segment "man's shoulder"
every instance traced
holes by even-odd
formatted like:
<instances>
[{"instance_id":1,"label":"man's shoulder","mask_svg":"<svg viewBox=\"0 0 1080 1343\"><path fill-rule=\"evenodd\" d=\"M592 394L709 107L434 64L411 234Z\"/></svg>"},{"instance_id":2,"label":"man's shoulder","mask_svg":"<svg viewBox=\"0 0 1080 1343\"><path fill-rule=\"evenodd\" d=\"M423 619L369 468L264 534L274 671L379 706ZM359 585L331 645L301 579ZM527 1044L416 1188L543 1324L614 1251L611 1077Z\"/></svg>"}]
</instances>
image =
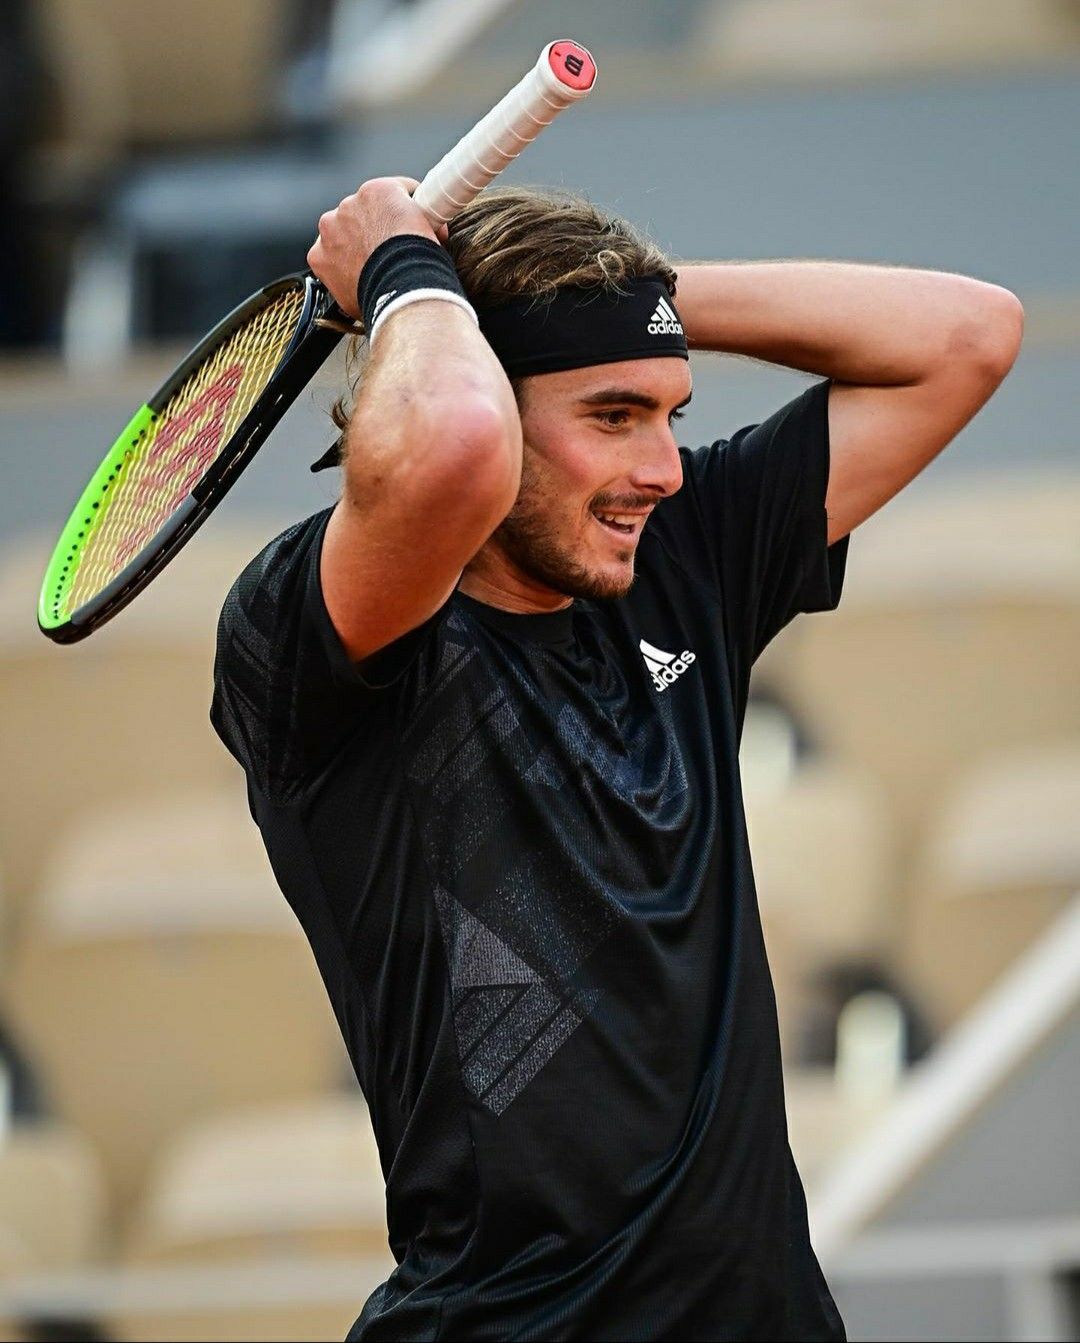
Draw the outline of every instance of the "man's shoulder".
<instances>
[{"instance_id":1,"label":"man's shoulder","mask_svg":"<svg viewBox=\"0 0 1080 1343\"><path fill-rule=\"evenodd\" d=\"M243 766L253 784L267 796L284 801L297 795L339 738L340 703L331 695L332 675L323 650L308 591L319 552L318 542L331 510L327 509L289 526L266 544L243 569L225 598L217 628L211 721L224 743Z\"/></svg>"},{"instance_id":2,"label":"man's shoulder","mask_svg":"<svg viewBox=\"0 0 1080 1343\"><path fill-rule=\"evenodd\" d=\"M271 574L302 559L319 539L333 510L332 505L291 524L265 544L245 566L238 578L237 583L247 574Z\"/></svg>"},{"instance_id":3,"label":"man's shoulder","mask_svg":"<svg viewBox=\"0 0 1080 1343\"><path fill-rule=\"evenodd\" d=\"M264 545L247 563L233 582L223 605L221 619L223 623L243 615L250 616L255 609L275 606L290 598L299 597L298 579L307 572L312 553L319 542L333 508L329 507L290 525Z\"/></svg>"}]
</instances>

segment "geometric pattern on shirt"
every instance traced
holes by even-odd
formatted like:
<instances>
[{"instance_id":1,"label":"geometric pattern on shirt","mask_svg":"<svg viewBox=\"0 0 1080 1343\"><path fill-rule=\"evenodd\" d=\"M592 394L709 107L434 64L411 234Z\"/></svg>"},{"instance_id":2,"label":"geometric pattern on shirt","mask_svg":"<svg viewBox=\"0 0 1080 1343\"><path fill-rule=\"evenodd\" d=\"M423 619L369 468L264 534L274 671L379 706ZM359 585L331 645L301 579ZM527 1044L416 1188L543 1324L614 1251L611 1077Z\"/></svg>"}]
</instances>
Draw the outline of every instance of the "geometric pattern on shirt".
<instances>
[{"instance_id":1,"label":"geometric pattern on shirt","mask_svg":"<svg viewBox=\"0 0 1080 1343\"><path fill-rule=\"evenodd\" d=\"M593 807L565 804L571 784L559 756L573 763L573 786L596 792L599 804L611 793L660 811L671 822L671 805L684 807L689 785L666 704L649 695L649 711L637 720L590 724L574 707L557 715L551 746L539 745L521 726L531 687L512 666L492 669L467 621L452 611L444 627L443 646L419 712L403 726L404 771L414 792L420 833L433 883L450 975L459 1060L465 1086L494 1113L500 1114L556 1053L600 1000L598 990L583 990L578 973L585 961L613 934L622 914L618 893L641 887L638 856L616 844L596 843ZM520 802L523 793L535 799L543 816L558 817L562 843L521 833Z\"/></svg>"},{"instance_id":2,"label":"geometric pattern on shirt","mask_svg":"<svg viewBox=\"0 0 1080 1343\"><path fill-rule=\"evenodd\" d=\"M621 749L614 749L590 728L574 704L566 702L560 709L554 727L565 749L590 764L598 777L630 803L634 803L642 791L654 794L660 789L655 804L658 811L687 793L689 785L687 774L672 726L665 720L663 728L655 719L670 720L669 703L659 700L652 719L642 717L637 720ZM660 786L660 769L666 770Z\"/></svg>"},{"instance_id":3,"label":"geometric pattern on shirt","mask_svg":"<svg viewBox=\"0 0 1080 1343\"><path fill-rule=\"evenodd\" d=\"M496 934L441 887L434 894L449 962L454 1015L463 1080L470 1093L496 1115L500 1115L576 1030L599 997L598 991L567 995L554 990Z\"/></svg>"},{"instance_id":4,"label":"geometric pattern on shirt","mask_svg":"<svg viewBox=\"0 0 1080 1343\"><path fill-rule=\"evenodd\" d=\"M449 887L497 831L515 802L514 790L506 787L506 773L491 767L497 757L507 763L511 777L516 777L524 788L560 789L565 782L554 758L546 751L537 752L526 741L516 711L503 685L487 674L456 613L448 618L441 661L423 713L407 724L403 736L407 778L425 796L421 829L428 862L442 884Z\"/></svg>"}]
</instances>

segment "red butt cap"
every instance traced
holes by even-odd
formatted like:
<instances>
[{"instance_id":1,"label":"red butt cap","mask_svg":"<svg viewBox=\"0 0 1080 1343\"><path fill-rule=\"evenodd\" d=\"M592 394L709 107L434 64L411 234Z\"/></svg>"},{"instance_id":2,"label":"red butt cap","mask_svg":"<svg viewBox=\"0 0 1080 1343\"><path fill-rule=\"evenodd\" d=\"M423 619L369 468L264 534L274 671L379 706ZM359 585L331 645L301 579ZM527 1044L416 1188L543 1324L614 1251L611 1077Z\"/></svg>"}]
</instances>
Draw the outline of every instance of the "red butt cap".
<instances>
[{"instance_id":1,"label":"red butt cap","mask_svg":"<svg viewBox=\"0 0 1080 1343\"><path fill-rule=\"evenodd\" d=\"M554 74L567 87L577 90L590 89L596 77L596 68L592 57L586 49L571 41L560 41L552 44L548 54L549 63Z\"/></svg>"}]
</instances>

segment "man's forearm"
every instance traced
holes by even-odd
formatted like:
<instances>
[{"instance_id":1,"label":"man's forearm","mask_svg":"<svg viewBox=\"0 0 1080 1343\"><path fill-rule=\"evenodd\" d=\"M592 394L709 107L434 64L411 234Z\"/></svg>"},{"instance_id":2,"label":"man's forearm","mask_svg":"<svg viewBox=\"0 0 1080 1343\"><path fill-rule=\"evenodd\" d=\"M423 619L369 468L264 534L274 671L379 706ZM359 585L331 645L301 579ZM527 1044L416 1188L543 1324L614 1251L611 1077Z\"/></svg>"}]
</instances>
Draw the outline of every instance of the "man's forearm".
<instances>
[{"instance_id":1,"label":"man's forearm","mask_svg":"<svg viewBox=\"0 0 1080 1343\"><path fill-rule=\"evenodd\" d=\"M897 385L918 382L952 358L965 355L992 357L1017 301L1007 290L965 276L931 271L823 261L782 261L757 263L687 263L680 266L676 300L690 347L745 355L845 382L869 385Z\"/></svg>"}]
</instances>

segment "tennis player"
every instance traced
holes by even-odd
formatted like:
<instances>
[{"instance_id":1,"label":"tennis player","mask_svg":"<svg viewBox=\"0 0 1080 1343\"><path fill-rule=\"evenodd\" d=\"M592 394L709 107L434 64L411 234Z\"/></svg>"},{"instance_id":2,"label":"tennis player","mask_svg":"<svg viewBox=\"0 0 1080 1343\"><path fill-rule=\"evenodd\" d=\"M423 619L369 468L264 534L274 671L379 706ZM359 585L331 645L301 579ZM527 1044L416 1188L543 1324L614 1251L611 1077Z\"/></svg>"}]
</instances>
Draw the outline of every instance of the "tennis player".
<instances>
[{"instance_id":1,"label":"tennis player","mask_svg":"<svg viewBox=\"0 0 1080 1343\"><path fill-rule=\"evenodd\" d=\"M505 187L484 192L438 238L410 198L411 178L371 180L323 218L308 262L347 312L362 314L371 345L342 443L344 484L337 504L289 528L249 565L228 596L220 622L212 722L248 775L250 803L281 887L307 933L370 1109L386 1178L389 1240L398 1267L365 1303L351 1340L842 1340L844 1328L809 1242L804 1193L788 1147L775 1004L757 910L737 756L753 661L793 616L838 606L851 531L902 489L967 423L1007 374L1021 342L1022 307L1009 291L955 274L821 262L686 265L679 270L627 224L574 197ZM689 348L734 352L809 372L819 380L763 422L694 452L677 446L672 423L690 399Z\"/></svg>"}]
</instances>

